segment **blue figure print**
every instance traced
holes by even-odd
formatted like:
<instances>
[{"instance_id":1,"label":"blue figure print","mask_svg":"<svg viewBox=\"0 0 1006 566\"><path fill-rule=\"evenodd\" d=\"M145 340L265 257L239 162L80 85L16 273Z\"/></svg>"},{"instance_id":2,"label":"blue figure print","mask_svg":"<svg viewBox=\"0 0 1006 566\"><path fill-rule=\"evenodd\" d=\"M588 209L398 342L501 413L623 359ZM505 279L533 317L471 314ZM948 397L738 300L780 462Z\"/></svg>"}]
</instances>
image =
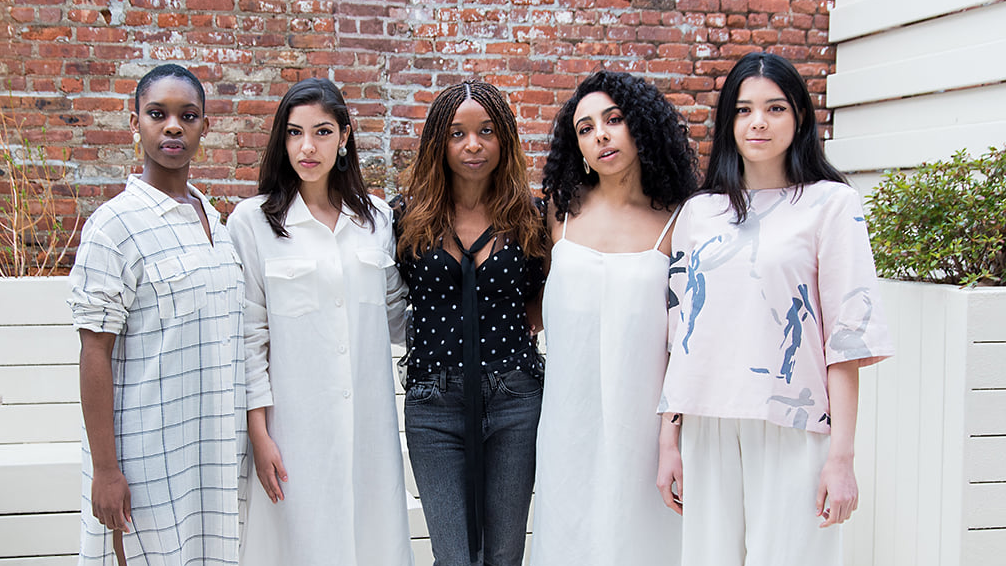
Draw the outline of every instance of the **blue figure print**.
<instances>
[{"instance_id":1,"label":"blue figure print","mask_svg":"<svg viewBox=\"0 0 1006 566\"><path fill-rule=\"evenodd\" d=\"M841 309L843 313L851 313L836 323L836 328L832 330L828 342L829 347L834 350L846 353L848 358L866 358L872 355L863 338L872 317L873 307L868 287L857 287L843 297ZM858 321L854 320L855 326L851 325L849 319L853 318L858 311Z\"/></svg>"},{"instance_id":2,"label":"blue figure print","mask_svg":"<svg viewBox=\"0 0 1006 566\"><path fill-rule=\"evenodd\" d=\"M797 287L801 297L792 297L792 305L786 314L786 325L784 329L784 338L782 346L786 344L786 339L790 339L790 344L785 350L784 357L778 378L785 379L787 384L791 383L795 360L795 354L802 344L803 322L809 314L816 322L816 317L811 307L806 284L802 284Z\"/></svg>"},{"instance_id":3,"label":"blue figure print","mask_svg":"<svg viewBox=\"0 0 1006 566\"><path fill-rule=\"evenodd\" d=\"M808 414L804 407L809 407L814 405L811 390L807 388L802 389L797 398L793 398L780 395L773 395L766 400L766 404L773 401L783 403L789 407L786 412L787 417L793 413L793 428L805 430L808 420Z\"/></svg>"},{"instance_id":4,"label":"blue figure print","mask_svg":"<svg viewBox=\"0 0 1006 566\"><path fill-rule=\"evenodd\" d=\"M696 319L705 303L706 286L704 274L699 271L701 266L700 253L708 246L713 243L722 241L722 236L716 236L705 243L696 250L692 251L687 272L688 277L685 292L686 296L691 292L691 306L688 316L687 333L681 342L686 355L689 351L688 341L694 330Z\"/></svg>"},{"instance_id":5,"label":"blue figure print","mask_svg":"<svg viewBox=\"0 0 1006 566\"><path fill-rule=\"evenodd\" d=\"M676 274L685 273L688 269L684 266L675 266L679 261L683 259L685 255L683 251L677 251L670 259L670 266L668 276L669 291L667 303L667 308L670 309L678 306L680 303L679 299L673 291L673 286L670 284L673 278Z\"/></svg>"}]
</instances>

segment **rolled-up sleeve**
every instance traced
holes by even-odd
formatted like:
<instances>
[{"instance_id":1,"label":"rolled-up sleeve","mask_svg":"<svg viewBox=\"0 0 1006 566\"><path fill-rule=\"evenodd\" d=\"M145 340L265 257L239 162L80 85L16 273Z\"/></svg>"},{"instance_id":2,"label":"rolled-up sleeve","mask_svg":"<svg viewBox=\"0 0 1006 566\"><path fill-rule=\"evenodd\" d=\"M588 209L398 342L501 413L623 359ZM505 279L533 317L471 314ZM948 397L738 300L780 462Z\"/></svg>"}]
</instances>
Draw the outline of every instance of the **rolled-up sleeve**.
<instances>
[{"instance_id":1,"label":"rolled-up sleeve","mask_svg":"<svg viewBox=\"0 0 1006 566\"><path fill-rule=\"evenodd\" d=\"M77 250L75 262L70 274L71 293L68 303L71 309L74 330L86 329L92 331L119 334L124 328L128 310L135 297L136 279L127 267L125 258L114 242L90 221L83 229L81 243Z\"/></svg>"}]
</instances>

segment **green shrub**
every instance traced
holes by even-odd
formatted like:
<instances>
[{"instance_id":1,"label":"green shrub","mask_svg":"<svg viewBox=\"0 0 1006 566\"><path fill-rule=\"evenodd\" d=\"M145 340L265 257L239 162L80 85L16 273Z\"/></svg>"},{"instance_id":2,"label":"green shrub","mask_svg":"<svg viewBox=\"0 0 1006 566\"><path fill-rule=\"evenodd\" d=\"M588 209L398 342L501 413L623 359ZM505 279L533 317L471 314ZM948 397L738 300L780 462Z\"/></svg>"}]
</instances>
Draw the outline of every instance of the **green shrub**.
<instances>
[{"instance_id":1,"label":"green shrub","mask_svg":"<svg viewBox=\"0 0 1006 566\"><path fill-rule=\"evenodd\" d=\"M975 159L960 150L947 160L922 165L910 175L898 170L885 173L880 184L866 199L872 246L879 276L895 279L964 285L1006 285L1006 146L1002 149L990 148L989 152Z\"/></svg>"}]
</instances>

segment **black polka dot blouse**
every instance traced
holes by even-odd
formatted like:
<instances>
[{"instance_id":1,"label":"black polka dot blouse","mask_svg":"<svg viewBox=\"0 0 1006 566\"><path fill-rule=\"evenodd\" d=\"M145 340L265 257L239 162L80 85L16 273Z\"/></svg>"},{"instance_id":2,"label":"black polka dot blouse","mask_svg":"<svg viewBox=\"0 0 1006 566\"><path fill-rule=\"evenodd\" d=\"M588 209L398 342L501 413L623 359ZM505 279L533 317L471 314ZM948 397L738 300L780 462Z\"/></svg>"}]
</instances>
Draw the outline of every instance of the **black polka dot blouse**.
<instances>
[{"instance_id":1,"label":"black polka dot blouse","mask_svg":"<svg viewBox=\"0 0 1006 566\"><path fill-rule=\"evenodd\" d=\"M409 287L413 313L414 342L409 362L409 377L413 379L447 369L462 367L462 285L461 263L439 246L415 258L406 259L398 263L403 277ZM483 364L527 353L531 346L525 303L538 294L545 282L541 259L527 258L519 244L494 238L491 255L476 269L481 360ZM522 369L517 360L510 369Z\"/></svg>"}]
</instances>

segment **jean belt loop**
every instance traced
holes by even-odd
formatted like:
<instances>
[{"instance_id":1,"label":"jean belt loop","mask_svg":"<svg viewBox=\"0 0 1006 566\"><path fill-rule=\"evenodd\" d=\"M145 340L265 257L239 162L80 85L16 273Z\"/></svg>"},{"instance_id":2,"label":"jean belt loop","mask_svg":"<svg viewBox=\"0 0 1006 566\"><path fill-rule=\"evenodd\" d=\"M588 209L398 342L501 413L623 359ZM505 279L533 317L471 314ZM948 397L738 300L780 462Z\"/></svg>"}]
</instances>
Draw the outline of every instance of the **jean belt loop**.
<instances>
[{"instance_id":1,"label":"jean belt loop","mask_svg":"<svg viewBox=\"0 0 1006 566\"><path fill-rule=\"evenodd\" d=\"M447 369L441 369L439 376L439 387L442 392L447 390Z\"/></svg>"}]
</instances>

